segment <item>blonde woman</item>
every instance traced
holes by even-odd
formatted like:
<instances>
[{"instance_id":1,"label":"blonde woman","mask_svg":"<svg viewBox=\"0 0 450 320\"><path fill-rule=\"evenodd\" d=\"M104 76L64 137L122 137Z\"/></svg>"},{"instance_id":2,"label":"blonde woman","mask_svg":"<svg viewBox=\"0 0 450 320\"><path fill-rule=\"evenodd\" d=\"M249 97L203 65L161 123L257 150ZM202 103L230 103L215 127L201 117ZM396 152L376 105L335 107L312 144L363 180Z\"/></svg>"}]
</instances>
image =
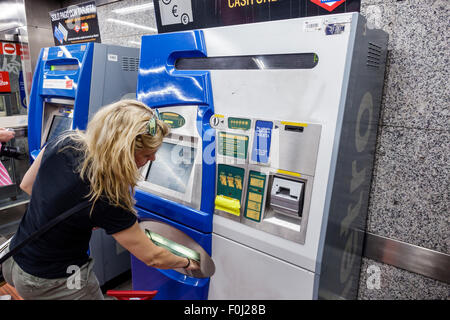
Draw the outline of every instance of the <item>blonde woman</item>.
<instances>
[{"instance_id":1,"label":"blonde woman","mask_svg":"<svg viewBox=\"0 0 450 320\"><path fill-rule=\"evenodd\" d=\"M20 187L31 196L30 204L11 243L13 247L45 223L54 217L88 198L93 202L93 207L80 211L56 226L36 241L26 246L17 254L3 263L3 273L7 282L15 287L19 294L25 299L104 299L92 267L93 263L87 253L92 228L102 228L126 249L149 266L163 269L180 268L195 270L199 268L198 263L175 255L151 242L138 225L134 203L133 193L139 177L138 169L150 161L155 160L155 155L169 129L145 104L134 100L122 100L101 109L89 123L86 132L72 131L49 143L39 155L26 174ZM68 283L74 279L68 278L79 266L79 282Z\"/></svg>"}]
</instances>

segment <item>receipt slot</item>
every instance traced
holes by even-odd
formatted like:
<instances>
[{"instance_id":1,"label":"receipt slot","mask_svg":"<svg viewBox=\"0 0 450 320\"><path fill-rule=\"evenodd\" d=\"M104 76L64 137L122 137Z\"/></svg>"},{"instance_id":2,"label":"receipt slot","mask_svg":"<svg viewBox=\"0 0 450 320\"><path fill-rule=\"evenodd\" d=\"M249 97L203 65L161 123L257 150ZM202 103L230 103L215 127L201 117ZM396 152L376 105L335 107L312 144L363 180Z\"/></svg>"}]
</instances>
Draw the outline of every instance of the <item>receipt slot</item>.
<instances>
[{"instance_id":1,"label":"receipt slot","mask_svg":"<svg viewBox=\"0 0 450 320\"><path fill-rule=\"evenodd\" d=\"M304 182L298 182L277 177L275 177L272 186L270 196L270 206L274 211L296 217L301 217L303 208L304 190Z\"/></svg>"},{"instance_id":2,"label":"receipt slot","mask_svg":"<svg viewBox=\"0 0 450 320\"><path fill-rule=\"evenodd\" d=\"M124 98L135 98L139 57L139 49L94 43L87 43L43 48L41 50L33 78L28 115L28 138L31 162L35 159L43 147L51 140L56 138L64 131L74 129L85 130L88 122L101 107ZM130 269L130 257L128 251L121 247L111 236L107 235L102 229L93 231L90 244L90 255L95 259L94 270L101 285Z\"/></svg>"}]
</instances>

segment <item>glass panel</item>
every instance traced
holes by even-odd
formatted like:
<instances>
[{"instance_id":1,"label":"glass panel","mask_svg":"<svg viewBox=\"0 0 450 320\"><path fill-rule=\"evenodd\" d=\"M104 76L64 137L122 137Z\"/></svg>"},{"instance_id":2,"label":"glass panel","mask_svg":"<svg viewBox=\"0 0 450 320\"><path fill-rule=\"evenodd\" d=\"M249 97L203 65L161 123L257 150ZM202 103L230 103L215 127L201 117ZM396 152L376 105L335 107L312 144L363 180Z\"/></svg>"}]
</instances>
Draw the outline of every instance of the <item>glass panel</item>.
<instances>
[{"instance_id":1,"label":"glass panel","mask_svg":"<svg viewBox=\"0 0 450 320\"><path fill-rule=\"evenodd\" d=\"M164 142L156 154L156 160L152 163L146 180L152 183L181 193L185 193L193 167L196 151L194 147L178 145L171 143Z\"/></svg>"},{"instance_id":2,"label":"glass panel","mask_svg":"<svg viewBox=\"0 0 450 320\"><path fill-rule=\"evenodd\" d=\"M52 120L52 123L50 127L49 133L46 140L47 142L58 136L63 132L67 130L70 130L72 125L72 118L61 116L54 116Z\"/></svg>"}]
</instances>

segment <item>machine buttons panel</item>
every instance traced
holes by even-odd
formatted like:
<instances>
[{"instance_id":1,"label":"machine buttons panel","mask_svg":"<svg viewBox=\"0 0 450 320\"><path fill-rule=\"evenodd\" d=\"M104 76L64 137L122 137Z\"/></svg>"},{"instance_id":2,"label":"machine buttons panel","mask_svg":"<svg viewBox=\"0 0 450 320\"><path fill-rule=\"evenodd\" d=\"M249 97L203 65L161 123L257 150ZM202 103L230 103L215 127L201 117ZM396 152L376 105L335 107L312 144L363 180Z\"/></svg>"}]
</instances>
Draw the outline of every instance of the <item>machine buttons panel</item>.
<instances>
[{"instance_id":1,"label":"machine buttons panel","mask_svg":"<svg viewBox=\"0 0 450 320\"><path fill-rule=\"evenodd\" d=\"M255 171L250 171L249 175L246 202L246 207L244 216L248 219L250 219L260 223L261 218L261 214L263 206L264 193L266 181L266 175Z\"/></svg>"},{"instance_id":2,"label":"machine buttons panel","mask_svg":"<svg viewBox=\"0 0 450 320\"><path fill-rule=\"evenodd\" d=\"M308 122L298 122L252 118L247 118L216 114L211 119L212 127L217 130L216 141L217 164L216 169L216 183L215 214L238 222L258 230L298 243L303 244L305 240L316 164L321 130L321 125Z\"/></svg>"},{"instance_id":3,"label":"machine buttons panel","mask_svg":"<svg viewBox=\"0 0 450 320\"><path fill-rule=\"evenodd\" d=\"M229 117L228 120L228 128L231 129L238 129L246 131L250 129L251 125L251 120L242 118Z\"/></svg>"}]
</instances>

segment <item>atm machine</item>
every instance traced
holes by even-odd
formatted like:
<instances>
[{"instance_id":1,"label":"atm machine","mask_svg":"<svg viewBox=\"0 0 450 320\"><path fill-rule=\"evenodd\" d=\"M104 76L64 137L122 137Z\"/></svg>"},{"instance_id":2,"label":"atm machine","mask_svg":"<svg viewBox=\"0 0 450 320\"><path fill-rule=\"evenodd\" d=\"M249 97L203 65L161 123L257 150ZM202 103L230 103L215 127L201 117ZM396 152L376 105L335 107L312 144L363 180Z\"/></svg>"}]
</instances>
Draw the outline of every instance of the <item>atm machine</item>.
<instances>
[{"instance_id":1,"label":"atm machine","mask_svg":"<svg viewBox=\"0 0 450 320\"><path fill-rule=\"evenodd\" d=\"M384 75L388 38L385 32L369 28L364 17L357 13L338 14L224 27L143 37L142 57L147 55L148 45L168 44L158 57L152 57L153 65L141 63L139 77L153 77L146 85L138 87L138 98L157 106L161 103L176 105L185 99L191 104L214 103L214 114L208 120L216 138L204 150L215 150L202 155L214 154L215 171L207 178L214 179L214 186L205 190L202 184L202 197L214 194L211 254L217 269L210 281L207 299L356 299L359 280L361 257ZM192 214L175 209L184 202L180 199L167 200L167 207L152 205L159 196L169 198L165 192L137 192L138 207L159 212L161 220L184 227L192 221ZM167 168L148 180L163 180L173 173ZM133 271L133 284L136 288L146 279ZM200 180L194 180L192 194L198 194ZM203 118L197 116L197 126L208 127ZM209 97L206 102L197 98L196 93ZM151 289L159 289L160 282L154 281ZM190 223L190 228L199 230L202 226ZM174 129L172 139L179 134Z\"/></svg>"},{"instance_id":2,"label":"atm machine","mask_svg":"<svg viewBox=\"0 0 450 320\"><path fill-rule=\"evenodd\" d=\"M84 130L92 117L101 107L121 99L130 98L135 98L139 57L139 49L94 43L86 43L44 48L41 50L33 78L28 117L28 138L30 154L30 160L34 160L46 143L57 136L65 130L76 129ZM93 232L90 244L90 255L95 258L94 270L101 285L118 275L130 269L130 260L128 251L118 245L114 239L100 229Z\"/></svg>"}]
</instances>

